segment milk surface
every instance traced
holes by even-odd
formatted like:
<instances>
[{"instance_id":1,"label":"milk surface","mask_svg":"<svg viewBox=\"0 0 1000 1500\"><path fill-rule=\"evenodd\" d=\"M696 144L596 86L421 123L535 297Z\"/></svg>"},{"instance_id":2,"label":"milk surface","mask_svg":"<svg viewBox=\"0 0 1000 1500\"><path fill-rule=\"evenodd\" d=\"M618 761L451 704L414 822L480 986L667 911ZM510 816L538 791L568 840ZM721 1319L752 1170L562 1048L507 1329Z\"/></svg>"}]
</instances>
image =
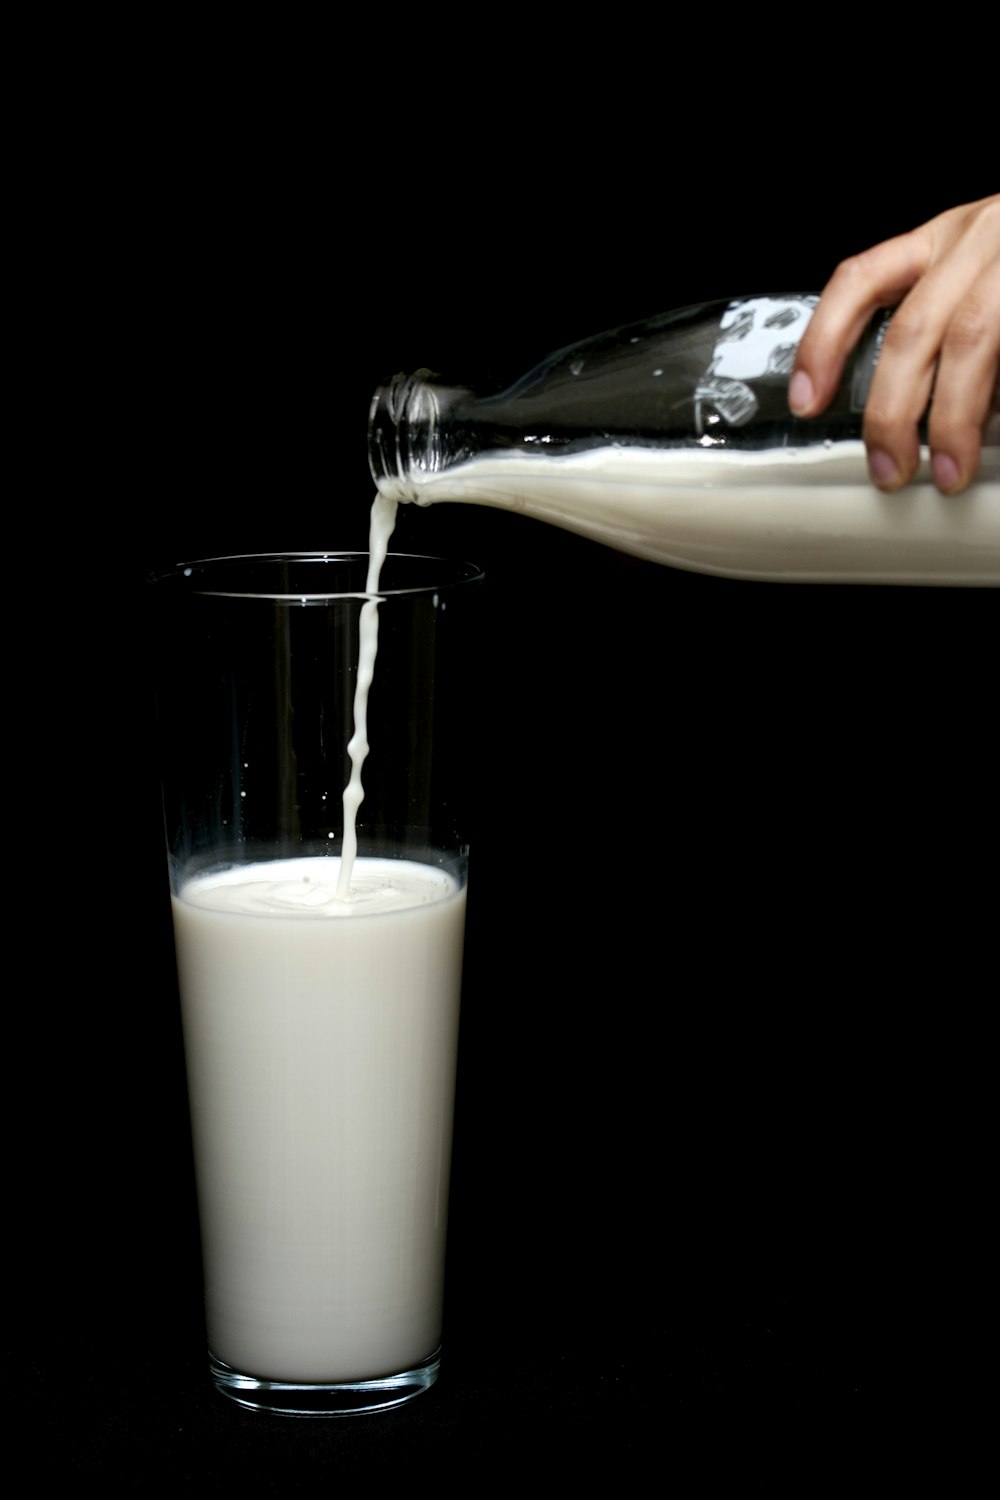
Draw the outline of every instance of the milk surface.
<instances>
[{"instance_id":1,"label":"milk surface","mask_svg":"<svg viewBox=\"0 0 1000 1500\"><path fill-rule=\"evenodd\" d=\"M444 1249L466 893L450 875L435 867L398 860L358 859L348 901L337 897L338 857L269 862L202 875L183 886L173 905L201 1215L209 1347L218 1358L241 1372L266 1379L335 1383L405 1371L435 1352L440 1342Z\"/></svg>"},{"instance_id":2,"label":"milk surface","mask_svg":"<svg viewBox=\"0 0 1000 1500\"><path fill-rule=\"evenodd\" d=\"M462 501L516 510L662 564L730 577L775 581L1000 585L1000 472L986 464L980 481L960 496L942 497L932 484L926 453L916 481L895 495L883 495L868 481L864 445L860 441L752 452L709 446L693 449L611 446L560 456L490 452L442 471L411 471L404 480L379 479L384 495L421 504Z\"/></svg>"}]
</instances>

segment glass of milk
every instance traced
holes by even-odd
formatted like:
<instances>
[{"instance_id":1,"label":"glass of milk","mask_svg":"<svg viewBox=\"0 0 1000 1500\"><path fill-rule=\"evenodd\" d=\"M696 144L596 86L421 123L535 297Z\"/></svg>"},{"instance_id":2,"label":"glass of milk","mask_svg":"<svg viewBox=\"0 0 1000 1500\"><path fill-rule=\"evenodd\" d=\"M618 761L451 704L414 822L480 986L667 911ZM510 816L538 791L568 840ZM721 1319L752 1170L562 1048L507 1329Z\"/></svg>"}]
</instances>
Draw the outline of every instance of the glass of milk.
<instances>
[{"instance_id":1,"label":"glass of milk","mask_svg":"<svg viewBox=\"0 0 1000 1500\"><path fill-rule=\"evenodd\" d=\"M445 1239L468 854L470 627L481 575L473 565L389 555L373 603L366 555L303 554L225 558L192 563L159 576L153 585L159 737L170 883L196 1161L211 1372L219 1390L251 1409L315 1416L379 1410L405 1403L435 1382L440 1352ZM355 824L356 856L344 880L345 825ZM364 679L372 677L365 724Z\"/></svg>"}]
</instances>

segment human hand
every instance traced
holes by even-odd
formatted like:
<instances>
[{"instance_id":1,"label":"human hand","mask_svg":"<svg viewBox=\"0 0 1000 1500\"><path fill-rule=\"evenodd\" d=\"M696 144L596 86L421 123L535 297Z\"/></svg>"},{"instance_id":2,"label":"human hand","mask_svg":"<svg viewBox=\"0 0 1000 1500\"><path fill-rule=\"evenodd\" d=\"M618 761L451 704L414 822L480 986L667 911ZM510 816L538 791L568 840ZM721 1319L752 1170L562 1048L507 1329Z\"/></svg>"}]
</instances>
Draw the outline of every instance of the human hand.
<instances>
[{"instance_id":1,"label":"human hand","mask_svg":"<svg viewBox=\"0 0 1000 1500\"><path fill-rule=\"evenodd\" d=\"M897 491L915 475L920 457L918 426L930 403L928 434L934 483L943 494L958 494L972 482L978 469L983 428L997 395L1000 357L1000 194L943 213L911 232L889 240L841 263L828 283L799 346L789 390L790 407L797 416L812 417L825 410L838 386L846 358L877 308L898 305L883 344L866 407L863 432L872 482L885 491Z\"/></svg>"}]
</instances>

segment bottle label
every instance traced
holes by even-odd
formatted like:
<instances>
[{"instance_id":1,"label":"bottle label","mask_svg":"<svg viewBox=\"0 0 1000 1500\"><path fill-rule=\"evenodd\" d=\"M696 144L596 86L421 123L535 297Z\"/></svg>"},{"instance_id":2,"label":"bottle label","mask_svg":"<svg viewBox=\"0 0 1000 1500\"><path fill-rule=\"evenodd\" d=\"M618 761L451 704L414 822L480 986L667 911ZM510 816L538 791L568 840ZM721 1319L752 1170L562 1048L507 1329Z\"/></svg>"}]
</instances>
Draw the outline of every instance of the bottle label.
<instances>
[{"instance_id":1,"label":"bottle label","mask_svg":"<svg viewBox=\"0 0 1000 1500\"><path fill-rule=\"evenodd\" d=\"M721 435L720 427L741 427L755 419L761 404L761 384L768 388L776 382L786 387L799 343L819 298L814 295L778 297L763 297L731 302L724 311L708 366L699 380L694 393L695 428L699 436Z\"/></svg>"},{"instance_id":2,"label":"bottle label","mask_svg":"<svg viewBox=\"0 0 1000 1500\"><path fill-rule=\"evenodd\" d=\"M787 383L794 365L797 348L820 298L810 294L751 298L729 303L722 315L708 365L697 381L694 394L694 426L699 439L724 441L726 430L763 422L787 424ZM892 314L884 309L868 325L849 364L849 373L832 408L843 416L860 416L865 409L872 380Z\"/></svg>"}]
</instances>

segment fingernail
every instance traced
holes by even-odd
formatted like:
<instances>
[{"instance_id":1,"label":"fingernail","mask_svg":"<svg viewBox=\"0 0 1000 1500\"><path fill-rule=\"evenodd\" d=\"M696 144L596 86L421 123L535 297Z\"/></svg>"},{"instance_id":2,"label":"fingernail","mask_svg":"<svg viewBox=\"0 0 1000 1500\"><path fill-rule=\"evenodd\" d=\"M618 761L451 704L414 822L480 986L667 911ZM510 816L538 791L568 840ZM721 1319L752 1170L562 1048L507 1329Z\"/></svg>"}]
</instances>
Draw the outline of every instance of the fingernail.
<instances>
[{"instance_id":1,"label":"fingernail","mask_svg":"<svg viewBox=\"0 0 1000 1500\"><path fill-rule=\"evenodd\" d=\"M789 404L792 411L797 414L803 414L811 408L814 397L812 381L806 372L799 370L793 374L789 384L788 394Z\"/></svg>"},{"instance_id":2,"label":"fingernail","mask_svg":"<svg viewBox=\"0 0 1000 1500\"><path fill-rule=\"evenodd\" d=\"M874 450L868 454L868 466L871 477L876 486L882 488L889 487L898 481L899 473L896 463L887 453L878 450Z\"/></svg>"},{"instance_id":3,"label":"fingernail","mask_svg":"<svg viewBox=\"0 0 1000 1500\"><path fill-rule=\"evenodd\" d=\"M957 463L950 455L943 453L935 453L932 458L932 471L936 487L943 493L948 493L957 486L960 480L960 473Z\"/></svg>"}]
</instances>

